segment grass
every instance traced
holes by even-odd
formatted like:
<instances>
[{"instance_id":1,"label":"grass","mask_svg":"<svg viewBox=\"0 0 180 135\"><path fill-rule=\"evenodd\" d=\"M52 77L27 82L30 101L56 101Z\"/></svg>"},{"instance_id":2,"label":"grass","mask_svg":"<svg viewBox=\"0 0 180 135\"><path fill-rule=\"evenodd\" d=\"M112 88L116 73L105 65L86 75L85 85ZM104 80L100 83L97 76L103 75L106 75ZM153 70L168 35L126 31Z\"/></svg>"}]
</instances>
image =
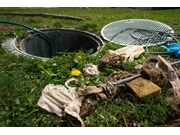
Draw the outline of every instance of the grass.
<instances>
[{"instance_id":1,"label":"grass","mask_svg":"<svg viewBox=\"0 0 180 135\"><path fill-rule=\"evenodd\" d=\"M54 114L49 113L43 109L39 108L36 104L41 95L43 88L48 84L63 84L68 79L72 77L70 73L73 68L81 70L84 64L91 63L98 65L99 58L106 54L108 49L117 49L119 45L109 43L104 41L106 45L102 51L96 56L91 56L89 52L85 53L81 51L69 53L67 52L59 53L59 55L48 60L46 62L38 59L33 59L22 56L14 56L0 47L0 127L53 127L78 126L67 120L66 124L57 121L62 119ZM57 19L49 17L29 17L6 15L0 15L1 20L16 22L31 26L35 28L50 27L67 27L79 29L92 32L96 34L100 37L100 32L103 26L111 22L123 19L131 19L135 18L142 19L147 19L159 21L168 25L173 28L179 28L180 26L179 21L180 15L179 13L180 9L143 11L130 8L116 8L94 7L89 10L73 7L75 8L0 8L0 12L32 12L69 15L87 19L84 21L78 21L63 19ZM157 127L165 125L177 117L174 112L167 103L165 99L169 94L166 88L163 88L163 93L160 95L152 98L142 99L141 100L132 94L128 93L123 97L123 101L121 105L117 104L114 100L103 101L98 103L95 112L83 119L90 127L97 126L110 127L125 126L129 127L133 126L146 127ZM4 24L0 24L0 43L8 37L13 35L13 33L21 37L26 33L26 29L16 26L11 26ZM91 77L89 85L95 85L106 82L109 75L114 71L119 69L106 64L106 68L100 69L100 75ZM145 59L152 55L148 54L143 54L133 62L125 62L126 70L131 71L134 64L142 64ZM76 77L79 81L76 85L79 87L85 85L85 80L83 75ZM153 47L148 50L151 51L165 51L158 47ZM75 63L73 58L78 58L79 54L83 58L76 63Z\"/></svg>"},{"instance_id":2,"label":"grass","mask_svg":"<svg viewBox=\"0 0 180 135\"><path fill-rule=\"evenodd\" d=\"M171 117L172 113L171 111L169 112L170 109L162 96L156 97L156 99L149 99L144 101L140 101L131 95L127 94L127 100L125 99L123 103L120 106L115 103L112 101L106 101L102 103L97 106L97 109L94 114L87 117L86 122L93 126L100 127L98 126L109 127L123 126L130 127L135 127L133 126L142 127L156 127L157 125L161 126L166 124L166 123L169 119ZM132 99L131 100L131 101L128 100Z\"/></svg>"}]
</instances>

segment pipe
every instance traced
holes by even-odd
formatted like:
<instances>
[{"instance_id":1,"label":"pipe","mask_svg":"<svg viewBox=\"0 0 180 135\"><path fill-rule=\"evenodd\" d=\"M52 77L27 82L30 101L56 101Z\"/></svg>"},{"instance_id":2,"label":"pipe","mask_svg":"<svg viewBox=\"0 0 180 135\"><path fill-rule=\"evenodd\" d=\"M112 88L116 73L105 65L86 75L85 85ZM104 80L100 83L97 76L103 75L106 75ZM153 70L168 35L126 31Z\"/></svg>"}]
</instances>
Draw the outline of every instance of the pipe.
<instances>
[{"instance_id":1,"label":"pipe","mask_svg":"<svg viewBox=\"0 0 180 135\"><path fill-rule=\"evenodd\" d=\"M0 20L0 24L1 23L9 24L16 25L27 28L28 29L32 30L36 32L44 35L50 39L53 43L54 50L54 54L56 57L57 52L56 45L53 39L47 34L39 30L37 30L29 26L22 24L14 22L4 21Z\"/></svg>"}]
</instances>

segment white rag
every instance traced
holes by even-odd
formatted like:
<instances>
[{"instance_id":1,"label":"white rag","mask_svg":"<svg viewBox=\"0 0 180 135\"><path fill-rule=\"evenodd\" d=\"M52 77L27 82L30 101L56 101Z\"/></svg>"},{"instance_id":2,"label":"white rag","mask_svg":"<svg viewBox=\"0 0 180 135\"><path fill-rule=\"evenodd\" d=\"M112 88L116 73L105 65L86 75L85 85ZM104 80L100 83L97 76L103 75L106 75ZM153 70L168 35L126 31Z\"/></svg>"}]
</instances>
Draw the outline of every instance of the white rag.
<instances>
[{"instance_id":1,"label":"white rag","mask_svg":"<svg viewBox=\"0 0 180 135\"><path fill-rule=\"evenodd\" d=\"M62 116L64 115L64 112L73 116L78 119L81 123L81 126L85 126L83 121L82 120L79 115L81 103L83 98L82 97L80 98L78 97L74 89L69 89L67 90L63 85L59 85L49 84L47 85L46 85L42 92L42 94L37 104L39 107L43 108L49 112L54 113L61 117Z\"/></svg>"},{"instance_id":2,"label":"white rag","mask_svg":"<svg viewBox=\"0 0 180 135\"><path fill-rule=\"evenodd\" d=\"M125 60L129 59L127 60L131 61L134 61L134 58L138 58L140 55L141 54L145 51L143 47L144 46L130 45L129 46L118 49L114 51L112 50L108 50L109 54L114 55L124 55L125 56Z\"/></svg>"},{"instance_id":3,"label":"white rag","mask_svg":"<svg viewBox=\"0 0 180 135\"><path fill-rule=\"evenodd\" d=\"M62 116L66 115L64 114L66 113L76 118L80 121L81 125L81 126L85 126L85 125L79 114L80 112L80 108L82 104L82 101L85 95L87 95L95 93L101 93L103 90L95 86L87 86L87 87L83 89L83 88L70 87L68 84L69 83L72 81L78 81L74 78L71 78L65 82L65 87L62 85L58 85L50 84L46 85L42 92L42 94L38 101L37 105L42 108L46 110L51 113L54 113L61 117ZM67 87L68 89L65 88Z\"/></svg>"},{"instance_id":4,"label":"white rag","mask_svg":"<svg viewBox=\"0 0 180 135\"><path fill-rule=\"evenodd\" d=\"M83 71L85 76L92 75L98 75L99 73L97 65L91 64L85 64L83 68Z\"/></svg>"}]
</instances>

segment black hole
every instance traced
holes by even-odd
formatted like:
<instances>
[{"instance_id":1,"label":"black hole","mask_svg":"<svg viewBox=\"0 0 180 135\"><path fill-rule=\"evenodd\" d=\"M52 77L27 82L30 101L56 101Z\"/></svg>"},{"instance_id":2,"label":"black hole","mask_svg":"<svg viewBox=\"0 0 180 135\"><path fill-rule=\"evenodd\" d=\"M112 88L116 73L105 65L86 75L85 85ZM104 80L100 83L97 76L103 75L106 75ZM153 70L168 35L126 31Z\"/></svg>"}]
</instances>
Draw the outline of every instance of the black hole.
<instances>
[{"instance_id":1,"label":"black hole","mask_svg":"<svg viewBox=\"0 0 180 135\"><path fill-rule=\"evenodd\" d=\"M92 54L97 52L99 46L103 46L103 43L100 38L99 38L93 34L92 34L88 32L72 29L59 29L58 31L55 29L42 29L43 32L48 34L54 41L56 44L56 49L57 53L60 52L68 51L69 52L73 52L84 51L84 52L91 51L92 49ZM24 39L21 43L20 45L23 51L31 55L35 56L44 57L48 58L51 57L51 53L55 50L54 49L51 44L50 39L42 35L36 34L34 33L31 39L31 40Z\"/></svg>"}]
</instances>

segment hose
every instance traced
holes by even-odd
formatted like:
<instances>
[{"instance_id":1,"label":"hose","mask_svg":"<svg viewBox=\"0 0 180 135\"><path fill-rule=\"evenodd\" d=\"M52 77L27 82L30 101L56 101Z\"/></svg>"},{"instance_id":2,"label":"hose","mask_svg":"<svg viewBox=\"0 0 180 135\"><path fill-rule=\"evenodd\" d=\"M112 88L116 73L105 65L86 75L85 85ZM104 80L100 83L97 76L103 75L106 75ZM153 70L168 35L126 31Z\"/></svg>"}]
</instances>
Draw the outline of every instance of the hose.
<instances>
[{"instance_id":1,"label":"hose","mask_svg":"<svg viewBox=\"0 0 180 135\"><path fill-rule=\"evenodd\" d=\"M47 34L39 30L38 30L26 25L14 22L4 21L0 20L0 23L9 24L15 25L27 28L28 29L32 30L36 32L44 35L49 38L52 42L53 43L54 53L53 51L55 57L57 54L56 44L55 43L53 39ZM51 48L51 50L52 50L52 49ZM51 53L50 52L50 54L51 54ZM51 57L52 57L52 56L51 55Z\"/></svg>"}]
</instances>

